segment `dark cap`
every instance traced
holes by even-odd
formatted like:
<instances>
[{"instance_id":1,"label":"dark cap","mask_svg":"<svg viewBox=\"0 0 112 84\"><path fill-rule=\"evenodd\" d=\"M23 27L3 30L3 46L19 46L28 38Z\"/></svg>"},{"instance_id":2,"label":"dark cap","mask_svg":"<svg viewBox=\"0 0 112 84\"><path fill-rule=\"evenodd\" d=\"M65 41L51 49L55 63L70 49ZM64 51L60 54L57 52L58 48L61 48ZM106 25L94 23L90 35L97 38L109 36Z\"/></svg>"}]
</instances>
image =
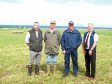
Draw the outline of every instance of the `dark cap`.
<instances>
[{"instance_id":1,"label":"dark cap","mask_svg":"<svg viewBox=\"0 0 112 84\"><path fill-rule=\"evenodd\" d=\"M69 21L69 26L74 26L74 22L73 21Z\"/></svg>"}]
</instances>

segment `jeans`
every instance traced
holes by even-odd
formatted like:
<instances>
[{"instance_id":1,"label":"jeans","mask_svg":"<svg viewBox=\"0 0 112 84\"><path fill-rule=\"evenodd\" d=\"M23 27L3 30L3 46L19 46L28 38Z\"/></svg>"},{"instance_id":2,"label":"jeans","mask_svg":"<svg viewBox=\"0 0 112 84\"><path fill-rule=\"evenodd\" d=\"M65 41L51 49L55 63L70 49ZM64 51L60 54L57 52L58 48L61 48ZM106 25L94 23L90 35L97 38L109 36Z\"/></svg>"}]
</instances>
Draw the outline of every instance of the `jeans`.
<instances>
[{"instance_id":1,"label":"jeans","mask_svg":"<svg viewBox=\"0 0 112 84\"><path fill-rule=\"evenodd\" d=\"M68 75L68 74L70 70L70 55L72 60L73 66L73 72L76 76L78 72L78 64L77 59L78 61L77 51L68 51L70 52L66 52L65 54L64 61L65 59L64 65L65 63L64 67L65 65L64 74Z\"/></svg>"}]
</instances>

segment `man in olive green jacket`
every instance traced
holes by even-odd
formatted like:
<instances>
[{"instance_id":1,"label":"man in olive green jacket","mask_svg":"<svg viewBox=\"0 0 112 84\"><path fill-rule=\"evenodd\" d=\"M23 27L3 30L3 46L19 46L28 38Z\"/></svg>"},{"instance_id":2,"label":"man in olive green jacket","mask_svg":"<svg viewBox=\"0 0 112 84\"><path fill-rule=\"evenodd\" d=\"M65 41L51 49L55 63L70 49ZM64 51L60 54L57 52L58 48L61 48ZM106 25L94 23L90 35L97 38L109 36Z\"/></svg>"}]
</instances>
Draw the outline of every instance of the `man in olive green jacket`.
<instances>
[{"instance_id":1,"label":"man in olive green jacket","mask_svg":"<svg viewBox=\"0 0 112 84\"><path fill-rule=\"evenodd\" d=\"M46 59L47 67L47 75L50 75L50 69L52 63L53 65L53 74L55 75L57 61L57 57L59 52L59 47L61 38L61 34L57 31L55 27L56 23L56 21L52 20L50 23L50 28L45 32L44 36L45 48L45 52L47 56L47 61Z\"/></svg>"}]
</instances>

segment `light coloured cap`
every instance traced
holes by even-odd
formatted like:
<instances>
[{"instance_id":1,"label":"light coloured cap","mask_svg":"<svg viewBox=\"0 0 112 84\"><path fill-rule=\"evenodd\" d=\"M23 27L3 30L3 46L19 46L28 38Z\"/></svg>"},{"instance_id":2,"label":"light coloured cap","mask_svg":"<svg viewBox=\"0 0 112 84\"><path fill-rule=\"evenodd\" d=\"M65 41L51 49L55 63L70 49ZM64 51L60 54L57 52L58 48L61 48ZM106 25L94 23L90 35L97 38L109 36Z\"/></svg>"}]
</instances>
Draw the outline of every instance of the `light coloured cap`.
<instances>
[{"instance_id":1,"label":"light coloured cap","mask_svg":"<svg viewBox=\"0 0 112 84\"><path fill-rule=\"evenodd\" d=\"M54 24L56 24L56 22L57 21L53 20L49 23Z\"/></svg>"}]
</instances>

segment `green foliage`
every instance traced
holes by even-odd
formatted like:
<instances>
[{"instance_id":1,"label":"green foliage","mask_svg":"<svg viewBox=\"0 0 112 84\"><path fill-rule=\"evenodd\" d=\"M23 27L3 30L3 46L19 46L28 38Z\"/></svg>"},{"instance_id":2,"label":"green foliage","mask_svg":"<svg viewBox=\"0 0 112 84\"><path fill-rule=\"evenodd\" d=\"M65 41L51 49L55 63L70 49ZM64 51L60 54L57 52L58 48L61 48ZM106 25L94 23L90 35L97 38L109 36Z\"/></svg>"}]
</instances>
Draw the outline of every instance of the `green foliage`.
<instances>
[{"instance_id":1,"label":"green foliage","mask_svg":"<svg viewBox=\"0 0 112 84\"><path fill-rule=\"evenodd\" d=\"M85 67L84 56L83 57L81 46L79 47L78 52L78 56L79 70L78 77L76 78L72 76L72 61L71 63L71 67L70 76L66 78L62 78L64 67L64 57L62 53L61 52L61 48L58 58L58 65L56 74L55 78L52 74L50 76L46 76L46 56L43 48L43 51L41 63L41 69L40 74L39 76L35 76L33 72L33 74L30 78L27 73L27 66L29 62L29 51L27 46L24 41L26 33L29 29L0 29L0 84L112 84L112 45L112 30L96 30L99 35L99 40L97 48L97 55L96 78L95 80L91 80L87 79L84 75L85 71ZM14 30L22 30L25 32L22 34L13 34L12 31ZM82 36L86 30L80 30L82 29L78 30L81 32ZM60 29L59 30L62 34L63 30L64 29ZM43 29L43 33L44 33L46 29Z\"/></svg>"}]
</instances>

